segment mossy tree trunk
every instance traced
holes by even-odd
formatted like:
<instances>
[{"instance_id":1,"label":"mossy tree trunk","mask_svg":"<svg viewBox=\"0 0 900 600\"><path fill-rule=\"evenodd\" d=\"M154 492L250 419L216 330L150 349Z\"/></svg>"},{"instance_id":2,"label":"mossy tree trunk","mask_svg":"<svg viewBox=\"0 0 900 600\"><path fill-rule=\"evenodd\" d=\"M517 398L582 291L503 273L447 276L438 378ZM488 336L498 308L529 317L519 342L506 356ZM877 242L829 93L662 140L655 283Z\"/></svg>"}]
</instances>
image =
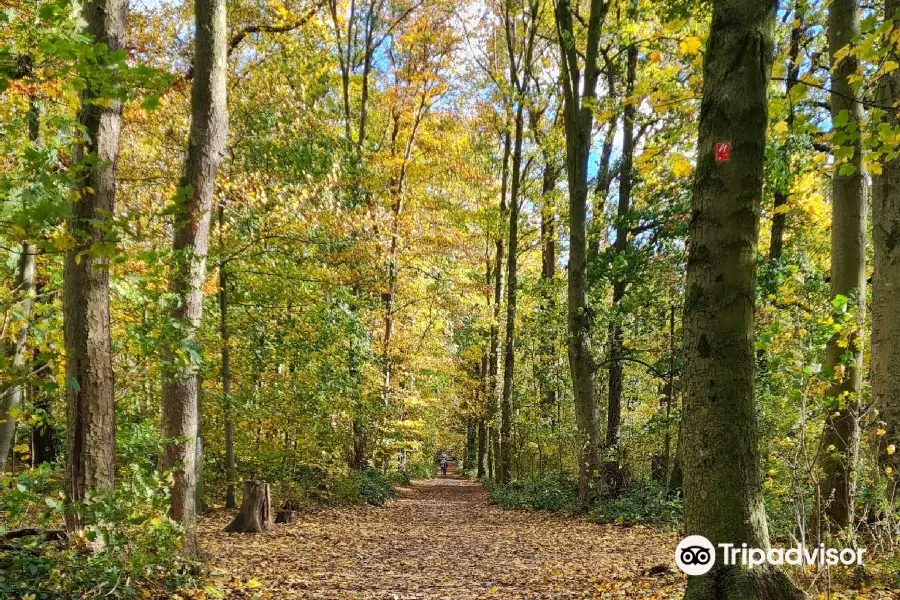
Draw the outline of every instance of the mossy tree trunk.
<instances>
[{"instance_id":1,"label":"mossy tree trunk","mask_svg":"<svg viewBox=\"0 0 900 600\"><path fill-rule=\"evenodd\" d=\"M684 484L686 534L706 536L714 545L723 542L768 548L768 534L760 480L754 385L754 346L755 280L767 126L767 93L772 65L775 5L771 0L715 0L704 64L704 86L699 124L698 157L691 211L684 319L684 403L682 459ZM710 574L689 578L686 600L779 600L803 597L779 570L724 565L721 555ZM715 149L722 142L730 145L730 159L717 161Z\"/></svg>"}]
</instances>

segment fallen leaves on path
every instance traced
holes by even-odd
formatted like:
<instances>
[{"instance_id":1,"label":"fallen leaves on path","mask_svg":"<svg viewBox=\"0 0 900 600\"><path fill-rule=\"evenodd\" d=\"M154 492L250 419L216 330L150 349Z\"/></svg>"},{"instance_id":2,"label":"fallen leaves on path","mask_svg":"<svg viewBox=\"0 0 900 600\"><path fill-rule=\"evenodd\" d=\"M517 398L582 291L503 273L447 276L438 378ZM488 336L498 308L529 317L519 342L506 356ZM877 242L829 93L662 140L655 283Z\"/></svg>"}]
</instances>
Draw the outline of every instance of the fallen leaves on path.
<instances>
[{"instance_id":1,"label":"fallen leaves on path","mask_svg":"<svg viewBox=\"0 0 900 600\"><path fill-rule=\"evenodd\" d=\"M451 478L416 482L412 488L401 489L399 499L382 508L347 508L306 515L299 521L263 535L228 534L221 531L228 518L226 514L202 520L201 542L213 555L211 566L231 581L231 597L343 599L534 599L617 598L667 600L681 597L686 578L673 569L672 552L678 541L676 534L650 528L601 526L568 516L505 510L488 505L486 491L475 482Z\"/></svg>"}]
</instances>

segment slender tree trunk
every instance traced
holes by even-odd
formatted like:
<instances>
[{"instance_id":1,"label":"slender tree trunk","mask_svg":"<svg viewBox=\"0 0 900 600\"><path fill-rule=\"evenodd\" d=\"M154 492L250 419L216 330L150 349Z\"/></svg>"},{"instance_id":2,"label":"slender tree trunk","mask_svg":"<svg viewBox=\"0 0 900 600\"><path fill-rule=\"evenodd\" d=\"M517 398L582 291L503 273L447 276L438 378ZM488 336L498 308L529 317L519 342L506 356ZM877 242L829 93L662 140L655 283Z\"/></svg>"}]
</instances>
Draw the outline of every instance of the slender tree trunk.
<instances>
[{"instance_id":1,"label":"slender tree trunk","mask_svg":"<svg viewBox=\"0 0 900 600\"><path fill-rule=\"evenodd\" d=\"M674 406L675 387L674 383L675 375L676 345L675 347L675 307L673 303L670 309L669 316L669 345L670 353L669 370L665 388L665 416L664 459L667 482L671 467L671 447L672 443L671 428L671 413Z\"/></svg>"},{"instance_id":2,"label":"slender tree trunk","mask_svg":"<svg viewBox=\"0 0 900 600\"><path fill-rule=\"evenodd\" d=\"M83 141L74 146L73 161L77 165L91 159L97 160L80 178L77 186L79 197L73 206L68 228L77 245L66 253L64 268L64 332L66 352L66 392L67 416L66 439L66 496L68 502L82 502L90 492L110 492L114 485L115 416L109 316L109 259L91 249L93 245L107 243L107 224L114 210L116 169L118 158L122 105L118 100L94 102L102 87L89 81L78 117L84 132ZM91 0L83 5L82 16L87 24L86 31L96 42L116 51L124 48L126 3L122 0ZM67 515L66 528L73 532L81 527L81 514L74 512Z\"/></svg>"},{"instance_id":3,"label":"slender tree trunk","mask_svg":"<svg viewBox=\"0 0 900 600\"><path fill-rule=\"evenodd\" d=\"M477 459L476 450L477 434L476 419L469 417L466 424L466 437L465 460L465 469L468 470L472 469Z\"/></svg>"},{"instance_id":4,"label":"slender tree trunk","mask_svg":"<svg viewBox=\"0 0 900 600\"><path fill-rule=\"evenodd\" d=\"M881 174L873 177L873 212L874 268L872 302L872 394L887 433L882 437L878 455L881 466L892 470L891 483L888 489L889 501L900 502L900 489L898 485L900 474L900 387L900 284L900 155L884 161ZM900 96L900 71L895 70L882 78L879 87L879 104L890 107ZM900 31L900 0L884 0L885 21L893 21L893 31ZM897 108L885 110L884 121L895 130L900 126L900 119ZM894 51L889 59L900 62L900 53Z\"/></svg>"},{"instance_id":5,"label":"slender tree trunk","mask_svg":"<svg viewBox=\"0 0 900 600\"><path fill-rule=\"evenodd\" d=\"M712 22L704 63L704 86L699 128L698 159L692 203L684 319L684 411L681 452L684 478L686 534L706 536L713 544L730 543L768 548L769 539L760 482L754 385L755 354L753 349L755 282L767 115L767 93L772 65L775 5L771 0L714 0ZM803 597L783 574L772 567L749 569L736 565L725 565L720 555L710 575L689 578L685 598L689 600L752 599L783 600ZM715 145L730 143L730 160L715 162Z\"/></svg>"},{"instance_id":6,"label":"slender tree trunk","mask_svg":"<svg viewBox=\"0 0 900 600\"><path fill-rule=\"evenodd\" d=\"M545 160L545 168L542 185L541 226L541 251L542 265L541 276L544 287L542 302L542 309L551 315L556 309L554 286L556 275L556 213L552 195L556 185L558 170L548 156ZM556 385L549 382L549 375L556 370L557 355L554 343L556 336L546 335L541 339L541 356L545 365L543 386L544 390L542 401L544 407L551 408L556 404L558 396L558 390Z\"/></svg>"},{"instance_id":7,"label":"slender tree trunk","mask_svg":"<svg viewBox=\"0 0 900 600\"><path fill-rule=\"evenodd\" d=\"M205 482L203 476L204 442L203 416L204 404L203 379L201 373L196 373L197 399L197 430L196 453L196 479L195 510L197 514L201 514L204 510L205 494Z\"/></svg>"},{"instance_id":8,"label":"slender tree trunk","mask_svg":"<svg viewBox=\"0 0 900 600\"><path fill-rule=\"evenodd\" d=\"M179 187L173 245L175 263L172 267L169 288L179 303L170 311L173 325L164 363L172 366L164 375L162 390L162 436L166 441L160 461L161 470L174 470L171 504L172 517L185 526L187 552L196 552L196 512L195 508L197 412L198 392L195 365L177 366L186 362L176 355L177 348L195 344L195 335L202 318L203 306L202 286L205 280L211 212L216 175L225 147L227 131L226 84L227 80L226 4L224 0L195 0L196 35L191 110L191 126L185 164Z\"/></svg>"},{"instance_id":9,"label":"slender tree trunk","mask_svg":"<svg viewBox=\"0 0 900 600\"><path fill-rule=\"evenodd\" d=\"M501 450L500 445L500 437L495 420L500 407L500 388L498 379L499 371L499 339L500 313L503 294L503 268L504 248L503 235L501 232L495 240L495 257L492 271L494 291L493 304L493 311L490 329L489 377L490 393L490 401L489 420L491 427L489 435L492 446L491 459L491 477L499 480L500 472L496 464L499 460ZM500 208L501 222L504 222L507 215L507 204L506 200L510 157L512 150L512 137L507 132L504 136L504 145L501 178L501 191Z\"/></svg>"},{"instance_id":10,"label":"slender tree trunk","mask_svg":"<svg viewBox=\"0 0 900 600\"><path fill-rule=\"evenodd\" d=\"M480 412L481 416L478 421L477 441L478 445L477 468L477 476L479 479L485 476L486 462L489 442L488 438L487 405L490 401L488 378L488 355L486 351L482 351L480 370L481 400L481 404L478 408Z\"/></svg>"},{"instance_id":11,"label":"slender tree trunk","mask_svg":"<svg viewBox=\"0 0 900 600\"><path fill-rule=\"evenodd\" d=\"M787 120L788 128L792 135L796 111L790 98L793 90L799 83L800 66L799 61L804 22L804 10L805 0L796 0L794 4L794 23L791 30L787 61L786 94L788 98L790 108ZM770 232L769 260L780 260L783 253L783 241L786 224L786 212L781 208L786 205L790 184L789 180L777 186L774 193L774 201L772 221ZM790 160L789 152L785 147L784 152L788 153L786 160Z\"/></svg>"},{"instance_id":12,"label":"slender tree trunk","mask_svg":"<svg viewBox=\"0 0 900 600\"><path fill-rule=\"evenodd\" d=\"M606 444L609 451L615 458L606 468L613 472L608 473L607 482L614 491L619 479L617 475L621 424L621 405L623 389L623 367L624 343L620 304L626 293L627 281L621 276L613 283L613 292L610 328L610 351L608 373L609 383L608 392ZM626 100L623 122L623 141L619 183L619 194L617 212L616 239L614 245L614 252L620 256L628 253L630 228L627 219L631 206L631 192L633 184L634 132L636 112L636 104ZM635 89L637 66L637 45L630 44L626 53L626 68L625 99L630 98ZM636 3L632 0L628 11L633 17L637 10Z\"/></svg>"},{"instance_id":13,"label":"slender tree trunk","mask_svg":"<svg viewBox=\"0 0 900 600\"><path fill-rule=\"evenodd\" d=\"M500 464L499 481L507 484L511 478L512 452L513 448L511 435L513 414L512 398L514 381L515 361L515 330L517 291L517 275L519 196L521 182L522 152L524 129L524 106L520 100L516 109L514 141L512 157L512 173L508 211L509 218L508 223L507 292L503 382L501 401Z\"/></svg>"},{"instance_id":14,"label":"slender tree trunk","mask_svg":"<svg viewBox=\"0 0 900 600\"><path fill-rule=\"evenodd\" d=\"M31 389L30 393L35 410L41 415L41 424L33 429L32 438L32 465L35 469L41 464L54 462L57 457L56 435L53 412L53 399L51 395L43 392L38 382L31 381L30 385ZM32 374L40 373L41 380L48 376L44 373L47 364L40 356L39 350L35 347L31 364ZM36 287L37 295L41 294L41 285Z\"/></svg>"},{"instance_id":15,"label":"slender tree trunk","mask_svg":"<svg viewBox=\"0 0 900 600\"><path fill-rule=\"evenodd\" d=\"M823 479L820 512L836 527L843 528L852 523L853 513L854 481L859 442L859 401L862 361L862 328L865 322L866 282L865 266L866 206L865 178L863 170L861 137L857 134L855 141L850 142L854 155L845 163L852 167L853 173L840 174L841 166L837 167L833 176L831 276L832 294L846 297L857 311L857 331L852 332L845 348L837 336L828 341L826 352L826 365L830 371L839 370L828 392L826 421L821 440ZM854 99L854 91L847 78L857 70L857 60L850 55L836 64L835 55L859 34L859 14L857 0L834 0L829 8L828 39L833 66L831 103L832 119L847 118L857 125L857 132L861 131L863 114L860 102ZM849 364L844 364L843 357L849 350L852 356Z\"/></svg>"},{"instance_id":16,"label":"slender tree trunk","mask_svg":"<svg viewBox=\"0 0 900 600\"><path fill-rule=\"evenodd\" d=\"M228 286L227 263L223 258L219 266L219 294L222 394L222 401L224 420L225 454L226 488L225 508L230 509L237 508L235 489L236 474L235 469L234 440L234 419L231 392L230 333L228 326ZM219 205L218 209L219 241L220 251L224 257L223 231L225 206L223 200Z\"/></svg>"},{"instance_id":17,"label":"slender tree trunk","mask_svg":"<svg viewBox=\"0 0 900 600\"><path fill-rule=\"evenodd\" d=\"M35 255L38 249L32 244L24 242L20 250L15 281L15 297L20 298L19 311L23 322L9 351L7 359L13 366L13 379L7 389L0 391L0 473L4 472L15 432L16 424L11 411L21 406L26 384L25 361L26 344L33 305L32 292L35 281ZM29 140L33 146L39 145L39 108L35 99L32 95L29 100L28 122Z\"/></svg>"},{"instance_id":18,"label":"slender tree trunk","mask_svg":"<svg viewBox=\"0 0 900 600\"><path fill-rule=\"evenodd\" d=\"M15 285L16 294L19 299L19 311L23 322L9 351L13 372L13 378L9 386L0 394L0 473L5 471L7 459L9 455L16 426L16 422L11 412L21 406L25 384L25 355L27 338L32 309L32 290L34 285L36 248L33 244L23 243L19 255Z\"/></svg>"},{"instance_id":19,"label":"slender tree trunk","mask_svg":"<svg viewBox=\"0 0 900 600\"><path fill-rule=\"evenodd\" d=\"M596 97L600 35L610 4L599 0L591 0L583 80L578 68L579 60L574 44L572 9L568 0L558 0L556 4L556 18L563 74L567 167L569 190L569 220L570 238L567 293L568 351L570 370L572 378L579 452L579 488L581 499L589 501L600 492L599 478L601 470L601 439L599 410L594 383L595 364L591 352L592 313L587 303L587 181L593 119L591 103Z\"/></svg>"}]
</instances>

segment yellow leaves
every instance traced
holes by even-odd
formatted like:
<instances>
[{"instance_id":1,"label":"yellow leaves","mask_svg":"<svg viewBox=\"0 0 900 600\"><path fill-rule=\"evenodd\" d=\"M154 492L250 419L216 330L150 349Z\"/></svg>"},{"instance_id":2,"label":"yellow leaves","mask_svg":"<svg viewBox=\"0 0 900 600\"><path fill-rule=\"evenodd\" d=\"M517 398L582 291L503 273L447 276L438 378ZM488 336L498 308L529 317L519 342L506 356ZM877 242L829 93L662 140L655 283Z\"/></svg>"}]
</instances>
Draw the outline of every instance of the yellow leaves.
<instances>
[{"instance_id":1,"label":"yellow leaves","mask_svg":"<svg viewBox=\"0 0 900 600\"><path fill-rule=\"evenodd\" d=\"M876 175L877 176L882 174L882 166L880 162L875 161L867 162L867 168L868 172L872 175Z\"/></svg>"},{"instance_id":2,"label":"yellow leaves","mask_svg":"<svg viewBox=\"0 0 900 600\"><path fill-rule=\"evenodd\" d=\"M888 455L894 455L896 451L896 447L895 444L890 444L885 450Z\"/></svg>"},{"instance_id":3,"label":"yellow leaves","mask_svg":"<svg viewBox=\"0 0 900 600\"><path fill-rule=\"evenodd\" d=\"M662 57L659 51L653 51L649 53L648 58L651 62L657 64L661 62L662 61Z\"/></svg>"},{"instance_id":4,"label":"yellow leaves","mask_svg":"<svg viewBox=\"0 0 900 600\"><path fill-rule=\"evenodd\" d=\"M251 579L247 581L246 586L247 587L253 589L261 587L261 586L260 582L255 579Z\"/></svg>"},{"instance_id":5,"label":"yellow leaves","mask_svg":"<svg viewBox=\"0 0 900 600\"><path fill-rule=\"evenodd\" d=\"M682 54L687 55L694 55L698 53L702 46L701 40L695 36L689 36L680 42L679 47Z\"/></svg>"},{"instance_id":6,"label":"yellow leaves","mask_svg":"<svg viewBox=\"0 0 900 600\"><path fill-rule=\"evenodd\" d=\"M876 77L881 77L889 74L896 70L900 66L896 61L890 60L886 60L876 74Z\"/></svg>"},{"instance_id":7,"label":"yellow leaves","mask_svg":"<svg viewBox=\"0 0 900 600\"><path fill-rule=\"evenodd\" d=\"M893 471L892 467L888 466L884 468L884 470L887 475L891 475L893 472Z\"/></svg>"},{"instance_id":8,"label":"yellow leaves","mask_svg":"<svg viewBox=\"0 0 900 600\"><path fill-rule=\"evenodd\" d=\"M881 437L882 437L886 434L886 430L882 428L877 428L875 434L876 432L876 436Z\"/></svg>"},{"instance_id":9,"label":"yellow leaves","mask_svg":"<svg viewBox=\"0 0 900 600\"><path fill-rule=\"evenodd\" d=\"M679 157L673 164L672 169L673 174L677 177L685 177L691 174L692 170L691 164L688 160L683 157Z\"/></svg>"},{"instance_id":10,"label":"yellow leaves","mask_svg":"<svg viewBox=\"0 0 900 600\"><path fill-rule=\"evenodd\" d=\"M786 121L781 121L774 125L772 129L774 133L778 134L779 136L783 136L787 135L789 131L789 127Z\"/></svg>"}]
</instances>

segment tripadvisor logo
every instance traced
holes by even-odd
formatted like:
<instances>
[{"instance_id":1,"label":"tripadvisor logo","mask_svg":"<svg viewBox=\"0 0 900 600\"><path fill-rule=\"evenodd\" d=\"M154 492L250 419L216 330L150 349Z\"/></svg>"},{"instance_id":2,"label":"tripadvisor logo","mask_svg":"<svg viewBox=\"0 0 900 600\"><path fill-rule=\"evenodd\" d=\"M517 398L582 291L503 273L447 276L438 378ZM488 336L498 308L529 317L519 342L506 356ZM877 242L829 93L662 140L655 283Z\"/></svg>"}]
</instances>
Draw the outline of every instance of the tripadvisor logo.
<instances>
[{"instance_id":1,"label":"tripadvisor logo","mask_svg":"<svg viewBox=\"0 0 900 600\"><path fill-rule=\"evenodd\" d=\"M846 548L842 549L826 548L824 543L812 549L799 545L788 549L774 548L766 550L759 548L751 548L745 543L739 547L731 543L719 543L716 547L720 549L724 565L741 565L751 569L764 564L775 565L804 565L835 566L839 564L848 565L861 565L865 548ZM675 552L676 565L685 573L694 576L703 575L711 570L716 560L716 549L707 538L697 535L685 537L678 545Z\"/></svg>"}]
</instances>

